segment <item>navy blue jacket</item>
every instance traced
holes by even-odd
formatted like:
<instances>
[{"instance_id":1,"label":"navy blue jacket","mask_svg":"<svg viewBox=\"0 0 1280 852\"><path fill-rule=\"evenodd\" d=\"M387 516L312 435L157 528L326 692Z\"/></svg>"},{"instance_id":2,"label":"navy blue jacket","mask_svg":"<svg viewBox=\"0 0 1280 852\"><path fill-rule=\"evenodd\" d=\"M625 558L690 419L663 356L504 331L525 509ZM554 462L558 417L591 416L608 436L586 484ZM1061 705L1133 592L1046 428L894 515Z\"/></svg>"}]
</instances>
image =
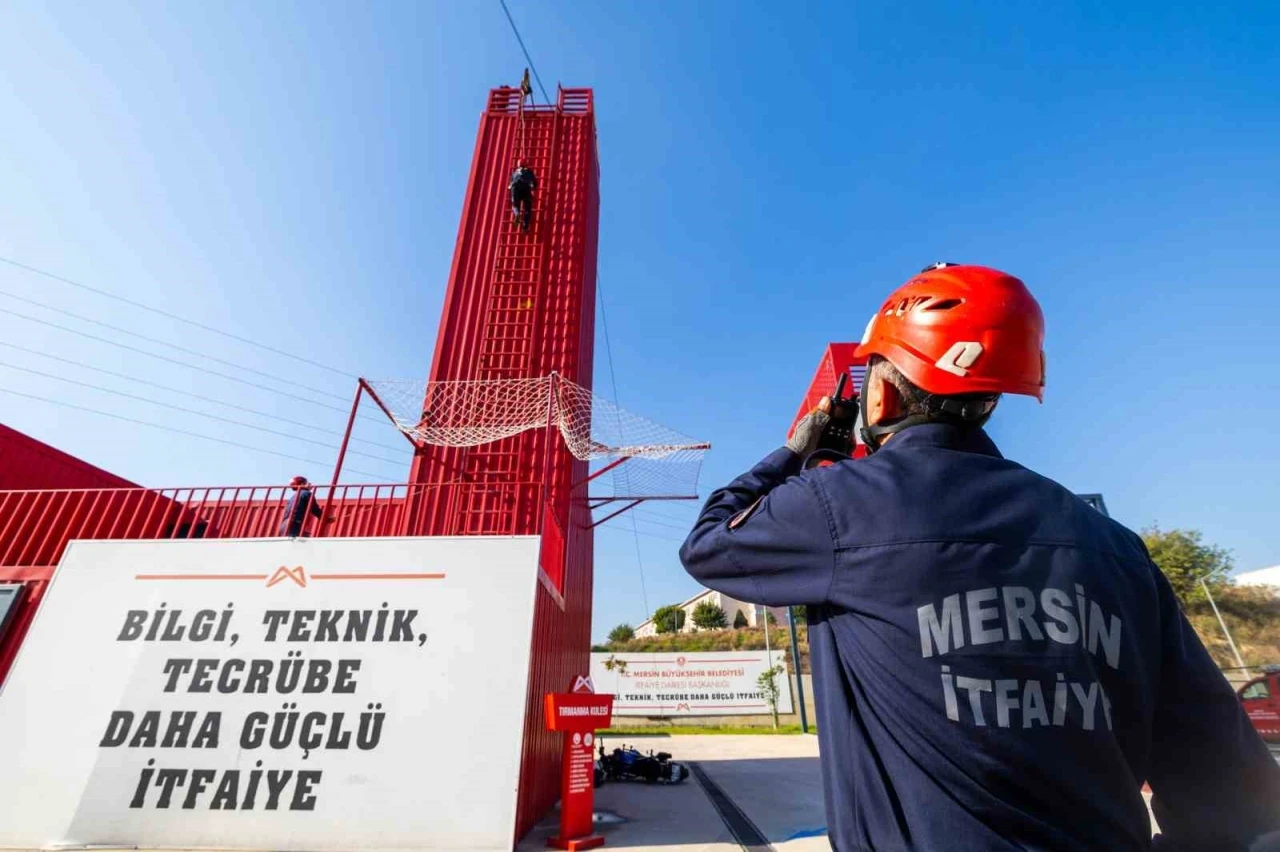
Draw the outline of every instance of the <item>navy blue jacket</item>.
<instances>
[{"instance_id":1,"label":"navy blue jacket","mask_svg":"<svg viewBox=\"0 0 1280 852\"><path fill-rule=\"evenodd\" d=\"M291 537L297 537L303 532L304 524L308 513L317 518L321 518L324 514L314 497L310 487L304 487L295 491L288 501L285 508L285 516L279 527L279 534ZM312 530L316 529L313 524Z\"/></svg>"},{"instance_id":2,"label":"navy blue jacket","mask_svg":"<svg viewBox=\"0 0 1280 852\"><path fill-rule=\"evenodd\" d=\"M984 432L931 423L902 431L869 458L803 472L797 455L782 448L710 497L681 551L682 563L697 581L740 600L771 605L807 605L829 836L834 850L1147 850L1151 831L1140 788L1148 781L1160 805L1161 849L1227 851L1280 826L1280 770L1250 725L1231 689L1181 612L1171 589L1136 535L1093 509L1058 484L1003 458Z\"/></svg>"},{"instance_id":3,"label":"navy blue jacket","mask_svg":"<svg viewBox=\"0 0 1280 852\"><path fill-rule=\"evenodd\" d=\"M537 188L538 183L535 174L531 169L518 167L513 173L509 182L509 190L514 193L527 193Z\"/></svg>"}]
</instances>

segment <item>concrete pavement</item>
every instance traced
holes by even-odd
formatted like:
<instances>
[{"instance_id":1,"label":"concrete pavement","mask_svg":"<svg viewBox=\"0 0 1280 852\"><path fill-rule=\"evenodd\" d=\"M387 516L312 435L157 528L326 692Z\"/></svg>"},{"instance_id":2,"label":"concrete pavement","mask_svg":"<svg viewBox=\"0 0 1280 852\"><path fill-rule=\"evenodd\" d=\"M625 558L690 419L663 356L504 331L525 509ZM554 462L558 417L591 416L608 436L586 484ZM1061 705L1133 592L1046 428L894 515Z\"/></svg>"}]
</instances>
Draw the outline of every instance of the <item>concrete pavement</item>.
<instances>
[{"instance_id":1,"label":"concrete pavement","mask_svg":"<svg viewBox=\"0 0 1280 852\"><path fill-rule=\"evenodd\" d=\"M830 848L826 838L816 736L748 736L695 735L666 737L623 737L605 746L628 744L643 750L671 751L675 760L698 766L704 781L696 775L677 787L624 783L605 784L596 791L596 811L618 816L622 822L599 824L599 832L607 837L607 848L624 848L638 852L679 849L683 852L737 852L753 845L749 827L742 844L716 806L736 808L749 821L763 841L781 852L817 852ZM518 848L523 852L546 849L546 839L555 832L555 814L532 832Z\"/></svg>"},{"instance_id":2,"label":"concrete pavement","mask_svg":"<svg viewBox=\"0 0 1280 852\"><path fill-rule=\"evenodd\" d=\"M605 784L595 792L597 812L612 821L598 823L598 832L606 837L606 848L626 849L630 852L739 852L744 848L757 852L771 848L784 852L823 852L828 851L816 736L756 736L683 735L679 736L621 737L605 746L629 744L645 751L662 750L702 771L677 788L630 783ZM552 815L530 834L518 848L522 852L546 849L546 839L555 833L556 815ZM735 810L751 824L744 836L736 836L730 825L736 822Z\"/></svg>"}]
</instances>

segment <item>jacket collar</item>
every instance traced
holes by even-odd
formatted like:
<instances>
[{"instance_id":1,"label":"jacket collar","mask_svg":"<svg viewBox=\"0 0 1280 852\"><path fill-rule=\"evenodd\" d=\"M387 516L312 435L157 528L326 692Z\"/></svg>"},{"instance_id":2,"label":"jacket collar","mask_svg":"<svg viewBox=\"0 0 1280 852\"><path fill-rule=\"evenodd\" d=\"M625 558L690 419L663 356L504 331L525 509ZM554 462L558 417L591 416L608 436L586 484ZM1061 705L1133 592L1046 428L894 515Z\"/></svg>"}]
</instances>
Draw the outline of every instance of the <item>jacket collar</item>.
<instances>
[{"instance_id":1,"label":"jacket collar","mask_svg":"<svg viewBox=\"0 0 1280 852\"><path fill-rule=\"evenodd\" d=\"M897 433L883 445L877 454L907 451L922 447L929 446L1002 458L1001 454L996 446L983 429L962 427L941 423L930 423L911 427Z\"/></svg>"}]
</instances>

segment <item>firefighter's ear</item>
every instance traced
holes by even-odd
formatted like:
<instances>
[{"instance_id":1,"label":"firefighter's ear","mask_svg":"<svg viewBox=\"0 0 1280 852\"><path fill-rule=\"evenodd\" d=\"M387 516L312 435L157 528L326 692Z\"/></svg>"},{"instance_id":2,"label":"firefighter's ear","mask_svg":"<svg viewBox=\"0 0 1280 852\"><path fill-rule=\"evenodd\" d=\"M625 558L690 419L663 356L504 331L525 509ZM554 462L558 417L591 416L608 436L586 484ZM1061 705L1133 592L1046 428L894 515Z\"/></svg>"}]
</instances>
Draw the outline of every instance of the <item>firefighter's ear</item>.
<instances>
[{"instance_id":1,"label":"firefighter's ear","mask_svg":"<svg viewBox=\"0 0 1280 852\"><path fill-rule=\"evenodd\" d=\"M866 377L863 392L866 396L868 425L878 425L895 419L901 416L903 407L901 395L895 386L883 378L877 370L871 370Z\"/></svg>"}]
</instances>

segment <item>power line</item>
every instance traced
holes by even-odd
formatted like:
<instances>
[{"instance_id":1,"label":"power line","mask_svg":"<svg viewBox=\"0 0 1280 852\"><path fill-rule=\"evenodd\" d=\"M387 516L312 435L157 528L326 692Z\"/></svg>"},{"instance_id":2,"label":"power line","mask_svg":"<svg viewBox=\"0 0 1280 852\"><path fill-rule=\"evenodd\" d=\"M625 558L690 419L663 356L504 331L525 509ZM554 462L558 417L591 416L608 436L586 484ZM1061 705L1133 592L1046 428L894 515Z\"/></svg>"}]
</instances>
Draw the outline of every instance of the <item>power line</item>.
<instances>
[{"instance_id":1,"label":"power line","mask_svg":"<svg viewBox=\"0 0 1280 852\"><path fill-rule=\"evenodd\" d=\"M639 522L665 527L677 530L688 531L690 526L667 523L645 517L644 517L639 519Z\"/></svg>"},{"instance_id":2,"label":"power line","mask_svg":"<svg viewBox=\"0 0 1280 852\"><path fill-rule=\"evenodd\" d=\"M505 0L499 0L521 49L530 68L547 105L552 104L549 98L534 64L506 4Z\"/></svg>"},{"instance_id":3,"label":"power line","mask_svg":"<svg viewBox=\"0 0 1280 852\"><path fill-rule=\"evenodd\" d=\"M621 433L621 417L620 413L621 403L618 397L616 379L615 375L602 288L597 283L597 300L600 306L602 322L606 346L607 360L610 376L613 399L618 412L619 428ZM630 513L631 524L634 536L637 563L642 589L642 598L645 609L645 619L649 618L652 612L649 608L647 597L647 589L644 575L643 560L639 539L639 532L635 515Z\"/></svg>"},{"instance_id":4,"label":"power line","mask_svg":"<svg viewBox=\"0 0 1280 852\"><path fill-rule=\"evenodd\" d=\"M175 388L148 380L22 346L0 340L0 346L68 364L73 366L156 388L168 392L182 395L214 404L224 406L281 422L300 428L308 429L325 434L340 437L345 433L297 421L221 399L207 396L179 388ZM379 442L352 436L352 441L378 447L395 452L401 449Z\"/></svg>"},{"instance_id":5,"label":"power line","mask_svg":"<svg viewBox=\"0 0 1280 852\"><path fill-rule=\"evenodd\" d=\"M684 539L660 535L655 533L641 532L636 532L620 526L614 526L612 522L606 522L595 529L626 533L630 532L634 535L642 536L667 541L678 543L683 543ZM646 618L650 616L646 615Z\"/></svg>"},{"instance_id":6,"label":"power line","mask_svg":"<svg viewBox=\"0 0 1280 852\"><path fill-rule=\"evenodd\" d=\"M262 349L322 369L351 378L359 378L356 375L295 354L283 349L276 348L206 324L97 288L70 279L17 261L0 255L0 261L11 266L136 307L200 329Z\"/></svg>"},{"instance_id":7,"label":"power line","mask_svg":"<svg viewBox=\"0 0 1280 852\"><path fill-rule=\"evenodd\" d=\"M232 381L261 389L274 394L287 397L313 405L345 413L347 409L274 388L236 376L224 373L99 336L5 308L0 308L0 312L14 316L123 349Z\"/></svg>"},{"instance_id":8,"label":"power line","mask_svg":"<svg viewBox=\"0 0 1280 852\"><path fill-rule=\"evenodd\" d=\"M646 514L670 520L681 522L686 522L691 521L687 515L674 515L664 512L657 511L657 506L662 504L658 501L652 501L654 505L652 507L648 501L643 507L638 510L641 514Z\"/></svg>"},{"instance_id":9,"label":"power line","mask_svg":"<svg viewBox=\"0 0 1280 852\"><path fill-rule=\"evenodd\" d=\"M346 399L343 396L321 389L298 384L276 374L249 367L215 356L142 334L138 332L87 317L80 314L6 291L0 289L0 295L9 298L104 328L137 338L141 340L168 347L183 353L206 359L250 373L294 385L299 388L313 393L338 399Z\"/></svg>"},{"instance_id":10,"label":"power line","mask_svg":"<svg viewBox=\"0 0 1280 852\"><path fill-rule=\"evenodd\" d=\"M229 440L142 420L49 398L0 387L0 392L29 399L95 414L135 424L216 442L245 450L267 454L315 465L325 466L329 463L244 444ZM378 478L380 474L349 468L351 472L371 477Z\"/></svg>"},{"instance_id":11,"label":"power line","mask_svg":"<svg viewBox=\"0 0 1280 852\"><path fill-rule=\"evenodd\" d=\"M94 390L119 396L222 422L271 434L329 449L338 450L337 446L286 432L208 413L182 406L88 383L25 367L15 365L0 361L0 367L17 370ZM352 449L348 453L399 465L401 461L375 455Z\"/></svg>"}]
</instances>

